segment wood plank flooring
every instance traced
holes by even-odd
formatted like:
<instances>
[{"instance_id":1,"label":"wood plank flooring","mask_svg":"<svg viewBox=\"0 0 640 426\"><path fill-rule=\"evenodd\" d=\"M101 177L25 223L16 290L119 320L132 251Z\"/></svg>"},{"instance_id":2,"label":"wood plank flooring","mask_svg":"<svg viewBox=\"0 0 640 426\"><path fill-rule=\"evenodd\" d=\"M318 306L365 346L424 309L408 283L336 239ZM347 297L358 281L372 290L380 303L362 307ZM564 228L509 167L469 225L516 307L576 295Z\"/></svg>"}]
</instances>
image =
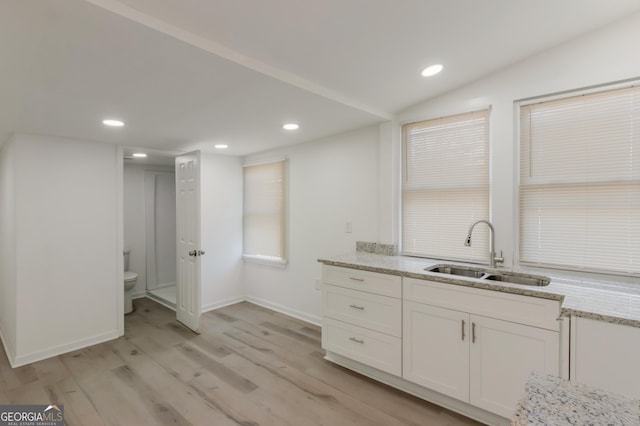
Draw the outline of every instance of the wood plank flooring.
<instances>
[{"instance_id":1,"label":"wood plank flooring","mask_svg":"<svg viewBox=\"0 0 640 426\"><path fill-rule=\"evenodd\" d=\"M125 337L11 370L4 353L0 357L0 403L64 404L66 425L149 425L153 424L258 426L373 425L444 425L451 426L478 425L474 421L371 380L324 360L320 342L320 329L301 321L246 302L240 303L204 314L201 321L202 334L196 335L176 322L174 312L148 299L136 299L134 313L125 317Z\"/></svg>"}]
</instances>

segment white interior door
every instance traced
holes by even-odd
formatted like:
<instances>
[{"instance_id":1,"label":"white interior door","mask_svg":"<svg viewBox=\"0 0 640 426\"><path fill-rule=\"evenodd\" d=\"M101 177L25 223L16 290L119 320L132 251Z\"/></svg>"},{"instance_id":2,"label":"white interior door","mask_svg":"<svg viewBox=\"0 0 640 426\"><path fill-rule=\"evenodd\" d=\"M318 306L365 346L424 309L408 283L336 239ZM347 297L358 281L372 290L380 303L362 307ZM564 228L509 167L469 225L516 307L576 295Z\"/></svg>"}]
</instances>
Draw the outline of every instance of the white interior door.
<instances>
[{"instance_id":1,"label":"white interior door","mask_svg":"<svg viewBox=\"0 0 640 426\"><path fill-rule=\"evenodd\" d=\"M200 152L197 151L176 157L176 217L177 271L177 296L176 309L177 319L192 330L198 332L201 307L200 257L204 254L200 246Z\"/></svg>"}]
</instances>

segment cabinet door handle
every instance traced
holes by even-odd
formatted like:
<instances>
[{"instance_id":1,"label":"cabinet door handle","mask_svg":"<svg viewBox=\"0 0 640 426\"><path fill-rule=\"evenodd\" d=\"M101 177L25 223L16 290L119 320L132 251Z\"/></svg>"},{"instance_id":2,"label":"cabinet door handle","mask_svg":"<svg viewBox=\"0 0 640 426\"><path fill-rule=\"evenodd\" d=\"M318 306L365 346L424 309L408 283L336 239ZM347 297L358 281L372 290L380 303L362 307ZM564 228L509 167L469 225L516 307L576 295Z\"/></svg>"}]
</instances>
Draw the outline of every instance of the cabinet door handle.
<instances>
[{"instance_id":1,"label":"cabinet door handle","mask_svg":"<svg viewBox=\"0 0 640 426\"><path fill-rule=\"evenodd\" d=\"M350 305L348 305L352 308L360 310L364 310L365 308L362 306L360 306L352 304Z\"/></svg>"},{"instance_id":2,"label":"cabinet door handle","mask_svg":"<svg viewBox=\"0 0 640 426\"><path fill-rule=\"evenodd\" d=\"M364 278L354 277L350 277L349 279L354 281L363 282L364 280Z\"/></svg>"},{"instance_id":3,"label":"cabinet door handle","mask_svg":"<svg viewBox=\"0 0 640 426\"><path fill-rule=\"evenodd\" d=\"M357 343L362 344L364 344L364 340L355 338L356 337L350 337L349 340L350 340Z\"/></svg>"},{"instance_id":4,"label":"cabinet door handle","mask_svg":"<svg viewBox=\"0 0 640 426\"><path fill-rule=\"evenodd\" d=\"M472 322L472 343L475 343L476 337L475 326L476 326L475 322Z\"/></svg>"},{"instance_id":5,"label":"cabinet door handle","mask_svg":"<svg viewBox=\"0 0 640 426\"><path fill-rule=\"evenodd\" d=\"M465 338L465 322L463 319L461 322L461 338L463 342Z\"/></svg>"}]
</instances>

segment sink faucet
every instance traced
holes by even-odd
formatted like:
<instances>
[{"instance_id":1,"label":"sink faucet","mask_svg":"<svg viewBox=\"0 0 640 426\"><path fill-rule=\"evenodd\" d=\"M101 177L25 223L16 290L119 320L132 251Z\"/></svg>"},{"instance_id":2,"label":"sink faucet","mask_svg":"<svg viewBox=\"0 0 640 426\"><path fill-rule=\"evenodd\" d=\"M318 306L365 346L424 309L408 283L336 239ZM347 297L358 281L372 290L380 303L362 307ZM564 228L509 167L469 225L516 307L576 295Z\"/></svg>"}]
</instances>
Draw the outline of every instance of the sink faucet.
<instances>
[{"instance_id":1,"label":"sink faucet","mask_svg":"<svg viewBox=\"0 0 640 426\"><path fill-rule=\"evenodd\" d=\"M489 260L489 268L496 268L496 264L497 262L501 263L504 262L504 258L502 256L502 251L500 257L496 256L495 247L495 232L493 226L489 221L485 220L478 220L472 224L469 228L468 234L465 241L465 246L470 247L471 245L471 238L472 232L475 226L480 223L484 223L487 224L490 230Z\"/></svg>"}]
</instances>

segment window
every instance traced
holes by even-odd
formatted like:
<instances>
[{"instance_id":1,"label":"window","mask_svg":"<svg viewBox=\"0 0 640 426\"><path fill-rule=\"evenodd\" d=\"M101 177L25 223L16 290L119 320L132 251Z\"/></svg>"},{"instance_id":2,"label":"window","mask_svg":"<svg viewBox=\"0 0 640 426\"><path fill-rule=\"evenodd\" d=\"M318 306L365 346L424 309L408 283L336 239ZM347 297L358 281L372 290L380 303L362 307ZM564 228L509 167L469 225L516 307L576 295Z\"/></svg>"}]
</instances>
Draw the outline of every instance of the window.
<instances>
[{"instance_id":1,"label":"window","mask_svg":"<svg viewBox=\"0 0 640 426\"><path fill-rule=\"evenodd\" d=\"M286 160L262 164L245 166L243 170L244 186L243 221L243 251L245 259L262 261L270 263L285 263L286 251Z\"/></svg>"},{"instance_id":2,"label":"window","mask_svg":"<svg viewBox=\"0 0 640 426\"><path fill-rule=\"evenodd\" d=\"M476 220L489 218L489 109L453 116L403 125L404 171L402 193L402 250L404 255L486 262L488 250L488 229L484 225L475 229L472 247L465 247L464 242L469 226Z\"/></svg>"},{"instance_id":3,"label":"window","mask_svg":"<svg viewBox=\"0 0 640 426\"><path fill-rule=\"evenodd\" d=\"M520 262L524 263L568 269L629 274L640 274L640 87L626 87L552 100L520 105Z\"/></svg>"}]
</instances>

